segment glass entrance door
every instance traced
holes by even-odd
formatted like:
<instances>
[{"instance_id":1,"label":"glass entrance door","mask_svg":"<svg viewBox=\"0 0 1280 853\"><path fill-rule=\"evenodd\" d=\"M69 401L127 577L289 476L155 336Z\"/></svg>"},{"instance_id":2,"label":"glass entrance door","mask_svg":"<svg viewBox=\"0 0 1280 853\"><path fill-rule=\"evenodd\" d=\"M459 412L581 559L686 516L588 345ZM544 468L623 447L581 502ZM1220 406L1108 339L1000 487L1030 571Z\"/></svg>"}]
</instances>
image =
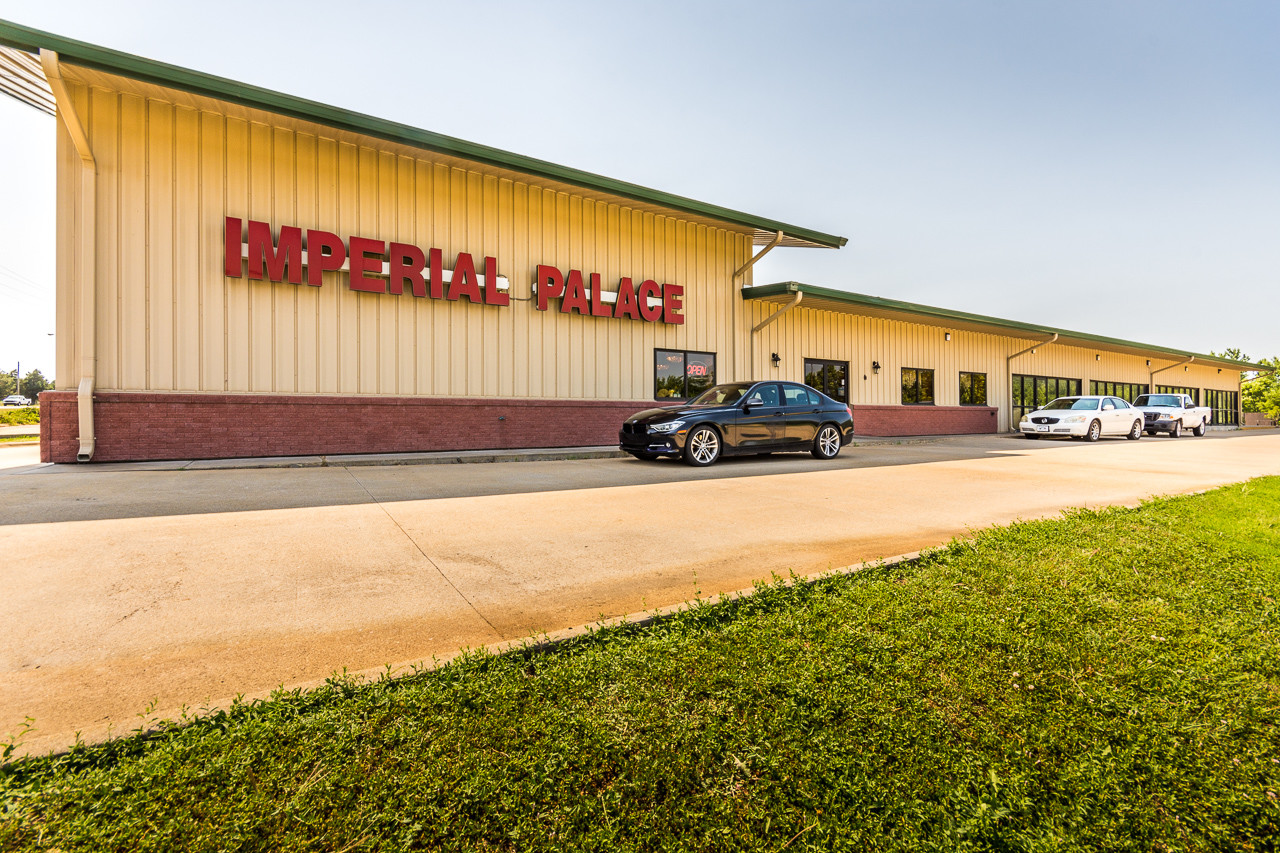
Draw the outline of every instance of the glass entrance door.
<instances>
[{"instance_id":1,"label":"glass entrance door","mask_svg":"<svg viewBox=\"0 0 1280 853\"><path fill-rule=\"evenodd\" d=\"M805 359L804 363L805 383L839 402L848 404L848 362L816 359Z\"/></svg>"}]
</instances>

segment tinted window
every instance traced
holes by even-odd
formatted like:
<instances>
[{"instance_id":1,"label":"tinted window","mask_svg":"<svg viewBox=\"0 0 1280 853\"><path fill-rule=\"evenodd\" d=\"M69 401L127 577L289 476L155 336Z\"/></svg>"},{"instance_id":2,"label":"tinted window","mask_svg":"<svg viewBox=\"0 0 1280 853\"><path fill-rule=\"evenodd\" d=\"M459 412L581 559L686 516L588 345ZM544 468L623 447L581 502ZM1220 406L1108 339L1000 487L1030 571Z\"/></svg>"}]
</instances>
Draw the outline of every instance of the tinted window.
<instances>
[{"instance_id":1,"label":"tinted window","mask_svg":"<svg viewBox=\"0 0 1280 853\"><path fill-rule=\"evenodd\" d=\"M709 389L690 402L690 405L703 405L712 406L730 404L737 402L751 385L744 383L739 383L715 386Z\"/></svg>"},{"instance_id":2,"label":"tinted window","mask_svg":"<svg viewBox=\"0 0 1280 853\"><path fill-rule=\"evenodd\" d=\"M813 405L813 401L810 396L809 392L801 386L791 385L783 385L782 388L786 406L806 406Z\"/></svg>"},{"instance_id":3,"label":"tinted window","mask_svg":"<svg viewBox=\"0 0 1280 853\"><path fill-rule=\"evenodd\" d=\"M775 384L764 384L756 387L751 393L748 402L753 405L772 406L780 406L778 388Z\"/></svg>"},{"instance_id":4,"label":"tinted window","mask_svg":"<svg viewBox=\"0 0 1280 853\"><path fill-rule=\"evenodd\" d=\"M715 353L655 349L655 399L667 398L680 399L695 397L715 384Z\"/></svg>"},{"instance_id":5,"label":"tinted window","mask_svg":"<svg viewBox=\"0 0 1280 853\"><path fill-rule=\"evenodd\" d=\"M902 379L902 404L933 404L933 387L934 371L930 369L903 368L901 373Z\"/></svg>"}]
</instances>

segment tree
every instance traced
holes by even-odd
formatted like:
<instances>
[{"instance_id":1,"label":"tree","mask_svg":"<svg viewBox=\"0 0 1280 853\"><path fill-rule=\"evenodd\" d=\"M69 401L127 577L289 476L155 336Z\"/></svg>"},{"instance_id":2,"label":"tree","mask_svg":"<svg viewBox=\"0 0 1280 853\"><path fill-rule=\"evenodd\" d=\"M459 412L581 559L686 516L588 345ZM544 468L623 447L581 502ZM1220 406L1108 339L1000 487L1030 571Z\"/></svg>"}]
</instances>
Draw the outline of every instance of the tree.
<instances>
[{"instance_id":1,"label":"tree","mask_svg":"<svg viewBox=\"0 0 1280 853\"><path fill-rule=\"evenodd\" d=\"M1242 410L1246 412L1261 412L1273 419L1280 420L1280 381L1275 370L1268 372L1261 372L1241 384L1241 398ZM1269 359L1260 359L1257 363L1280 369L1280 357Z\"/></svg>"},{"instance_id":2,"label":"tree","mask_svg":"<svg viewBox=\"0 0 1280 853\"><path fill-rule=\"evenodd\" d=\"M17 393L16 388L16 370L14 371L6 371L0 372L0 397L4 397Z\"/></svg>"},{"instance_id":3,"label":"tree","mask_svg":"<svg viewBox=\"0 0 1280 853\"><path fill-rule=\"evenodd\" d=\"M46 379L38 369L32 369L22 380L20 394L31 399L33 403L38 401L38 396L41 391L54 389L54 383Z\"/></svg>"}]
</instances>

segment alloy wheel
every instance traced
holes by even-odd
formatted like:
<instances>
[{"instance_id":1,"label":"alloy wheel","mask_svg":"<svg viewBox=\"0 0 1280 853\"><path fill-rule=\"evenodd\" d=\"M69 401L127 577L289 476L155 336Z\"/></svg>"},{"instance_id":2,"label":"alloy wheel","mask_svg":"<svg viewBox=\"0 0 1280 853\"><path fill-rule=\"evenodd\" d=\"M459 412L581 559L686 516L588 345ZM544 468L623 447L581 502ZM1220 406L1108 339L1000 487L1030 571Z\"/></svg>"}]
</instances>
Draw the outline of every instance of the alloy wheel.
<instances>
[{"instance_id":1,"label":"alloy wheel","mask_svg":"<svg viewBox=\"0 0 1280 853\"><path fill-rule=\"evenodd\" d=\"M686 460L691 464L697 466L704 466L712 464L719 457L721 448L718 434L712 429L708 427L700 427L690 435L686 452Z\"/></svg>"},{"instance_id":2,"label":"alloy wheel","mask_svg":"<svg viewBox=\"0 0 1280 853\"><path fill-rule=\"evenodd\" d=\"M841 443L839 434L835 427L827 425L819 431L815 444L814 455L820 458L829 459L835 458L839 454Z\"/></svg>"}]
</instances>

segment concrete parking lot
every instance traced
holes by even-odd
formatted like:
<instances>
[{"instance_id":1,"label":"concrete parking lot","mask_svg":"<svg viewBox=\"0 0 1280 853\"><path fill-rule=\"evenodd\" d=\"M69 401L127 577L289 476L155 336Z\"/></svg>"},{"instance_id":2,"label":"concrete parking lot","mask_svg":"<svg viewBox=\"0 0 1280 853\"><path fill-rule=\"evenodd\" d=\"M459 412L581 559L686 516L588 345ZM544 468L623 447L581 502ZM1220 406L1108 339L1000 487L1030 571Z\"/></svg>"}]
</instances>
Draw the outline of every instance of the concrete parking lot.
<instances>
[{"instance_id":1,"label":"concrete parking lot","mask_svg":"<svg viewBox=\"0 0 1280 853\"><path fill-rule=\"evenodd\" d=\"M226 470L164 470L167 466L35 466L34 447L0 448L0 581L5 603L0 632L0 736L14 734L28 715L36 720L23 744L30 751L64 748L80 732L87 740L131 730L149 702L163 715L323 679L335 670L370 671L450 655L459 649L510 641L742 588L776 573L806 575L932 546L992 524L1054 515L1066 507L1134 503L1153 495L1183 493L1280 472L1280 431L1211 433L1207 438L1108 440L1092 445L989 436L847 448L834 463L797 455L725 460L710 469L619 459L498 464Z\"/></svg>"}]
</instances>

